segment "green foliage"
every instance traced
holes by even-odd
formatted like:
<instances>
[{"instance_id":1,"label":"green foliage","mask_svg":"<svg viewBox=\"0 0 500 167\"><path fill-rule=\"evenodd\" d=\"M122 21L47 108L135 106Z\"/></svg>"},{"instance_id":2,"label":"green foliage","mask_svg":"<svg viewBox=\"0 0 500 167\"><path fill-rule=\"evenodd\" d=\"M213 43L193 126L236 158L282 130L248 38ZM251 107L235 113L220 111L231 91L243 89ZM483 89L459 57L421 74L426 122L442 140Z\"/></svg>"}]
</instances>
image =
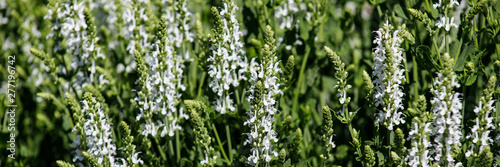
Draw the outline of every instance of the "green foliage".
<instances>
[{"instance_id":1,"label":"green foliage","mask_svg":"<svg viewBox=\"0 0 500 167\"><path fill-rule=\"evenodd\" d=\"M437 72L442 73L445 90L460 93L462 145L451 145L452 158L464 166L490 166L498 162L500 146L495 139L498 135L500 89L496 81L500 74L500 1L475 0L460 2L460 8L450 0L434 7L437 1L397 1L375 0L366 1L286 0L187 0L171 1L109 0L99 1L77 0L0 0L0 129L1 166L78 166L73 159L78 154L75 149L81 149L84 166L111 166L108 160L99 161L96 155L86 152L86 122L90 120L109 122L113 141L116 146L116 162L126 161L129 166L245 166L252 155L252 146L242 145L251 129L243 124L251 117L246 113L251 109L257 110L256 119L262 119L269 94L267 79L276 76L281 93L272 97L276 110L268 129L262 128L258 131L276 131L278 140L271 143L275 152L269 162L261 156L256 166L413 166L409 162L412 148L429 149L415 139L430 141L431 145L435 144L435 98L443 87L435 86ZM213 48L215 44L224 43L223 48L232 49L224 28L231 29L233 20L238 21L243 58L247 64L242 73L230 74L242 78L238 86L228 86L223 96L231 99L236 111L225 114L214 112L218 95L212 91L208 59L217 54ZM389 131L383 123L376 123L379 111L394 106L390 98L393 94L385 91L383 102L377 106L374 100L379 81L373 77L375 38L379 29L390 34L381 38L387 64L382 82L386 83L400 68L405 81L398 81L403 94L402 104L405 123L396 125ZM162 137L143 136L143 121L138 119L139 111L168 104L167 92L159 90L173 84L182 84L186 89L175 89L182 96L173 96L177 109L174 115L190 117L176 122L181 129L174 129L175 135ZM489 131L487 146L474 148L473 137L466 138L472 131L483 132ZM251 74L249 63L253 58L260 66L254 70L266 72L254 82L249 81ZM164 77L160 80L150 81L155 71L163 71L160 75L183 73L181 79ZM8 156L10 134L15 134L15 160ZM16 105L15 132L9 130L11 117L7 111ZM152 67L152 57L153 45L158 46L158 66ZM165 48L174 47L171 54L177 56L174 63L168 62ZM153 94L165 97L155 107L153 99L142 100ZM458 26L439 26L445 16ZM394 65L396 52L401 52L402 63ZM491 116L491 121L480 119L477 130L475 119L481 116ZM103 110L104 119L89 116ZM460 85L460 89L449 86L453 79ZM182 69L164 71L169 67L183 65ZM220 71L237 67L220 65ZM74 147L78 135L81 140L81 145ZM444 165L431 159L429 165ZM234 16L223 6L234 10ZM168 122L174 121L168 117L161 118ZM151 88L152 81L160 87ZM491 107L485 107L490 101L494 101ZM268 69L277 66L281 71ZM395 42L399 44L399 49L394 49ZM259 148L268 147L260 143Z\"/></svg>"}]
</instances>

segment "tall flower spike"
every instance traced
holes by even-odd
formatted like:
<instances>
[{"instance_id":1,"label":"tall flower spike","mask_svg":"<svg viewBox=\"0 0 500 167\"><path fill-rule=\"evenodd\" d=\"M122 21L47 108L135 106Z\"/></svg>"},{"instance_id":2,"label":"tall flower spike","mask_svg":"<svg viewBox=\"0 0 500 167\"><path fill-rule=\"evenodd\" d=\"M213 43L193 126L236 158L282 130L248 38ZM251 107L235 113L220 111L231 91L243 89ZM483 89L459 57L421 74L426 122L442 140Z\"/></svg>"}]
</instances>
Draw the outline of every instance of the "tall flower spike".
<instances>
[{"instance_id":1,"label":"tall flower spike","mask_svg":"<svg viewBox=\"0 0 500 167\"><path fill-rule=\"evenodd\" d=\"M218 97L214 103L214 109L224 115L228 111L235 111L235 107L230 96L233 92L229 89L239 86L241 80L246 80L245 74L248 65L243 48L243 44L240 39L243 34L240 30L239 24L236 18L236 14L239 9L233 1L227 0L223 0L223 7L220 12L216 8L212 8L212 13L214 16L214 22L216 26L214 30L215 37L210 41L212 45L210 48L211 54L207 57L208 73L211 79L209 86L216 95Z\"/></svg>"},{"instance_id":2,"label":"tall flower spike","mask_svg":"<svg viewBox=\"0 0 500 167\"><path fill-rule=\"evenodd\" d=\"M89 84L95 83L98 84L104 84L108 82L107 80L99 79L104 77L97 76L96 65L98 59L105 59L105 55L101 51L101 49L98 44L98 41L94 18L89 10L85 0L80 2L76 0L72 0L60 5L58 4L54 5L55 13L52 8L45 18L46 19L50 19L54 21L54 26L47 38L55 37L57 41L53 49L54 52L64 50L66 54L72 57L70 64L71 69L74 70L81 69L76 72L76 77L71 78L73 86L79 95L82 93L82 88ZM63 73L67 70L65 66L60 66ZM64 39L65 45L61 44Z\"/></svg>"},{"instance_id":3,"label":"tall flower spike","mask_svg":"<svg viewBox=\"0 0 500 167\"><path fill-rule=\"evenodd\" d=\"M243 123L250 128L250 133L242 133L248 137L244 142L243 145L250 145L252 154L247 158L247 163L254 166L260 162L269 162L273 159L278 157L278 154L275 149L276 145L275 143L278 142L277 134L274 130L274 115L279 112L276 107L277 101L277 96L282 95L280 87L282 84L279 76L280 76L282 72L280 68L278 59L275 55L275 47L273 33L271 28L267 25L265 37L265 44L262 50L263 56L263 60L262 64L257 63L255 58L251 60L250 66L249 68L251 76L249 80L252 85L249 89L250 95L248 99L251 104L250 110L247 113L249 119Z\"/></svg>"},{"instance_id":4,"label":"tall flower spike","mask_svg":"<svg viewBox=\"0 0 500 167\"><path fill-rule=\"evenodd\" d=\"M129 55L133 55L136 50L141 54L143 54L149 50L151 41L149 40L150 36L145 25L148 21L150 19L146 13L147 11L148 0L122 0L122 8L121 19L123 19L123 26L121 31L125 40L126 45L126 49ZM133 69L136 69L136 62L132 56L125 56L124 61L125 65L121 66L125 69L121 69L120 72L123 70L127 73L131 73Z\"/></svg>"},{"instance_id":5,"label":"tall flower spike","mask_svg":"<svg viewBox=\"0 0 500 167\"><path fill-rule=\"evenodd\" d=\"M348 84L347 85L347 80L348 74L346 70L345 72L345 65L341 60L339 56L329 48L325 46L325 50L331 62L334 66L335 72L335 77L337 80L337 84L333 87L337 88L337 97L339 98L339 102L342 106L342 107L338 112L337 110L337 114L342 115L345 113L343 112L348 112L347 108L350 102L351 97L347 97L347 93L352 86Z\"/></svg>"},{"instance_id":6,"label":"tall flower spike","mask_svg":"<svg viewBox=\"0 0 500 167\"><path fill-rule=\"evenodd\" d=\"M72 131L76 136L76 140L71 144L75 149L75 156L72 162L79 163L83 162L85 156L82 154L86 153L94 159L95 159L97 163L111 166L127 164L124 158L116 158L116 147L113 140L111 129L111 125L108 118L101 108L101 105L91 93L85 92L84 99L82 102L82 108L79 112L75 113L75 117L76 123Z\"/></svg>"},{"instance_id":7,"label":"tall flower spike","mask_svg":"<svg viewBox=\"0 0 500 167\"><path fill-rule=\"evenodd\" d=\"M432 159L430 152L431 143L429 133L432 132L430 127L431 123L432 114L426 111L427 107L425 95L420 95L417 104L420 107L408 109L415 112L411 112L413 117L412 122L412 128L409 133L407 140L409 140L412 148L408 149L408 153L405 159L408 165L413 167L430 166L430 162Z\"/></svg>"},{"instance_id":8,"label":"tall flower spike","mask_svg":"<svg viewBox=\"0 0 500 167\"><path fill-rule=\"evenodd\" d=\"M440 13L439 12L439 17L437 21L435 21L435 26L439 28L443 28L447 31L449 31L451 28L452 27L458 28L458 26L455 22L455 18L453 17L448 17L449 15L450 14L445 12L450 11L455 5L458 6L459 4L460 3L456 0L443 0L438 0L438 2L434 4L433 3L433 8L438 10Z\"/></svg>"},{"instance_id":9,"label":"tall flower spike","mask_svg":"<svg viewBox=\"0 0 500 167\"><path fill-rule=\"evenodd\" d=\"M199 163L203 166L214 166L216 162L218 156L214 155L214 150L212 146L211 145L211 137L209 136L207 128L203 126L205 121L203 118L199 113L203 113L206 111L206 107L202 102L193 100L185 100L184 103L186 105L187 111L191 118L190 120L191 124L193 127L193 131L196 137L195 144L200 145L203 150L204 159Z\"/></svg>"},{"instance_id":10,"label":"tall flower spike","mask_svg":"<svg viewBox=\"0 0 500 167\"><path fill-rule=\"evenodd\" d=\"M468 161L475 165L479 165L474 163L475 159L478 159L480 155L493 141L490 136L491 131L495 128L493 121L493 117L489 114L496 112L495 106L495 102L493 99L493 93L495 92L496 78L495 76L491 76L489 80L487 88L484 88L483 95L480 99L478 106L474 110L474 112L477 116L474 121L474 125L471 130L471 134L470 134L465 138L473 140L468 150L465 155L468 157ZM490 164L491 167L491 161Z\"/></svg>"},{"instance_id":11,"label":"tall flower spike","mask_svg":"<svg viewBox=\"0 0 500 167\"><path fill-rule=\"evenodd\" d=\"M433 87L431 88L431 92L434 96L431 101L432 107L431 111L435 114L433 123L434 127L432 134L434 139L433 146L433 150L431 154L434 158L434 162L438 163L443 166L450 166L461 165L461 163L456 163L454 158L454 147L462 145L461 141L462 135L462 117L461 113L462 107L462 103L460 97L460 93L454 91L454 89L460 87L453 69L453 64L454 60L450 58L448 53L445 53L443 57L444 61L444 68L437 73L437 76L434 80Z\"/></svg>"},{"instance_id":12,"label":"tall flower spike","mask_svg":"<svg viewBox=\"0 0 500 167\"><path fill-rule=\"evenodd\" d=\"M404 69L402 67L405 60L403 56L403 50L400 46L404 39L400 36L400 30L394 30L393 26L389 24L388 19L383 27L376 31L377 36L373 42L377 46L373 49L375 53L373 57L374 61L372 77L373 75L374 92L373 96L375 105L375 107L383 108L378 110L376 123L380 123L392 131L395 125L405 124L404 115L400 110L404 110L403 101L404 92L403 94L401 83L406 81L404 74Z\"/></svg>"},{"instance_id":13,"label":"tall flower spike","mask_svg":"<svg viewBox=\"0 0 500 167\"><path fill-rule=\"evenodd\" d=\"M179 93L187 88L182 84L182 80L184 65L184 60L182 56L175 54L172 44L165 34L166 30L165 18L163 17L159 24L159 31L157 37L158 41L152 45L152 50L146 58L149 75L143 77L144 69L139 69L141 76L138 82L144 82L143 90L139 91L139 96L134 99L139 103L140 114L135 118L139 121L144 119L144 123L141 128L143 136L147 136L150 135L155 136L159 133L162 138L167 134L170 136L174 136L176 130L180 130L183 128L178 125L182 119L188 120L189 116L183 113L183 108L179 106L181 95L183 94ZM144 68L145 64L140 56L136 56L138 61L139 68Z\"/></svg>"},{"instance_id":14,"label":"tall flower spike","mask_svg":"<svg viewBox=\"0 0 500 167\"><path fill-rule=\"evenodd\" d=\"M182 45L186 43L186 42L191 43L194 41L194 35L191 31L191 27L190 26L192 14L188 9L186 5L186 0L181 0L177 1L162 1L165 7L163 7L164 11L162 17L166 17L165 21L166 25L169 25L166 30L166 34L168 38L172 43L174 47L178 54L181 54L186 61L190 59L189 52L184 52L182 49Z\"/></svg>"},{"instance_id":15,"label":"tall flower spike","mask_svg":"<svg viewBox=\"0 0 500 167\"><path fill-rule=\"evenodd\" d=\"M333 118L331 113L331 109L327 106L324 106L322 112L323 110L323 123L322 128L323 134L321 137L324 143L325 143L325 147L326 155L321 155L324 159L328 159L331 155L331 154L330 150L336 147L335 143L333 141L334 132L333 127Z\"/></svg>"}]
</instances>

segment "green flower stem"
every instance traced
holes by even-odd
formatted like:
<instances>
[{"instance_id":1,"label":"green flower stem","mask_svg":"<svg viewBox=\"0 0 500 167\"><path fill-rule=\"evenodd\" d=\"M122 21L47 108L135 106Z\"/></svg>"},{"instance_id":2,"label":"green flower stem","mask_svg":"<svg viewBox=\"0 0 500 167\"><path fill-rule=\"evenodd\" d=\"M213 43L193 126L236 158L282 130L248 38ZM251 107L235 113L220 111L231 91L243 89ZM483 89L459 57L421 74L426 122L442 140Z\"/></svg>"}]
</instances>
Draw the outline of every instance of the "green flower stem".
<instances>
[{"instance_id":1,"label":"green flower stem","mask_svg":"<svg viewBox=\"0 0 500 167\"><path fill-rule=\"evenodd\" d=\"M209 128L211 128L213 130L217 141L223 156L228 163L231 164L231 161L229 161L221 143L218 133L214 124L212 123L213 124L208 124Z\"/></svg>"},{"instance_id":2,"label":"green flower stem","mask_svg":"<svg viewBox=\"0 0 500 167\"><path fill-rule=\"evenodd\" d=\"M171 159L172 157L172 159L175 158L174 155L174 150L172 140L169 140L168 142L168 146L170 151L168 152Z\"/></svg>"},{"instance_id":3,"label":"green flower stem","mask_svg":"<svg viewBox=\"0 0 500 167\"><path fill-rule=\"evenodd\" d=\"M449 48L449 43L447 35L448 37L448 31L445 31L444 39L445 41L446 52L449 53L450 53ZM447 14L448 10L448 7L446 7L445 10L445 18L448 18Z\"/></svg>"},{"instance_id":4,"label":"green flower stem","mask_svg":"<svg viewBox=\"0 0 500 167\"><path fill-rule=\"evenodd\" d=\"M409 74L409 70L405 69L408 68L407 61L403 61L404 66L405 70L405 75L406 83L410 83ZM407 60L407 57L405 53L404 55L404 59Z\"/></svg>"},{"instance_id":5,"label":"green flower stem","mask_svg":"<svg viewBox=\"0 0 500 167\"><path fill-rule=\"evenodd\" d=\"M382 16L383 14L381 10L380 5L377 5L377 9L379 16Z\"/></svg>"},{"instance_id":6,"label":"green flower stem","mask_svg":"<svg viewBox=\"0 0 500 167\"><path fill-rule=\"evenodd\" d=\"M202 72L202 75L199 86L197 96L196 100L197 99L199 99L201 95L202 91L202 86L203 86L206 75L205 71L203 74Z\"/></svg>"},{"instance_id":7,"label":"green flower stem","mask_svg":"<svg viewBox=\"0 0 500 167\"><path fill-rule=\"evenodd\" d=\"M413 83L414 87L414 96L415 100L418 100L419 97L418 92L418 68L415 56L412 56L413 64L413 72L414 70L413 74L414 84Z\"/></svg>"},{"instance_id":8,"label":"green flower stem","mask_svg":"<svg viewBox=\"0 0 500 167\"><path fill-rule=\"evenodd\" d=\"M296 112L298 101L298 99L301 86L302 87L305 68L309 54L311 49L309 45L306 45L305 55L304 55L301 66L299 74L299 78L297 83L297 87L295 91L295 94L293 102L293 106L291 112ZM283 117L286 118L287 114L285 111ZM313 38L314 40L314 37L310 37Z\"/></svg>"},{"instance_id":9,"label":"green flower stem","mask_svg":"<svg viewBox=\"0 0 500 167\"><path fill-rule=\"evenodd\" d=\"M118 101L120 105L120 107L124 107L124 105L123 101L120 96L121 95L118 95L116 96Z\"/></svg>"},{"instance_id":10,"label":"green flower stem","mask_svg":"<svg viewBox=\"0 0 500 167\"><path fill-rule=\"evenodd\" d=\"M435 39L433 42L432 41L434 47L435 47L437 55L438 53L438 58L441 68L443 68L444 67L442 63L440 54L439 49L437 46L436 41ZM437 32L436 35L437 37Z\"/></svg>"},{"instance_id":11,"label":"green flower stem","mask_svg":"<svg viewBox=\"0 0 500 167\"><path fill-rule=\"evenodd\" d=\"M180 163L181 156L180 155L180 149L181 145L179 135L180 131L178 130L177 129L175 133L176 147L177 163Z\"/></svg>"},{"instance_id":12,"label":"green flower stem","mask_svg":"<svg viewBox=\"0 0 500 167\"><path fill-rule=\"evenodd\" d=\"M461 112L462 118L465 118L465 111L466 103L467 99L465 97L467 97L466 94L466 87L467 87L465 83L467 82L467 73L464 73L464 85L462 87L462 97L464 97L463 99L462 104L463 106ZM466 127L465 124L466 121L462 121L462 126L465 127ZM462 128L462 134L466 134L465 132L465 128ZM465 146L464 149L466 148Z\"/></svg>"},{"instance_id":13,"label":"green flower stem","mask_svg":"<svg viewBox=\"0 0 500 167\"><path fill-rule=\"evenodd\" d=\"M167 158L164 152L163 153L163 149L161 147L161 145L160 145L158 140L157 137L154 137L155 142L157 146L163 160L166 161L167 161Z\"/></svg>"},{"instance_id":14,"label":"green flower stem","mask_svg":"<svg viewBox=\"0 0 500 167\"><path fill-rule=\"evenodd\" d=\"M69 117L66 119L68 119L72 129L74 126L73 120L73 116L67 108L64 108L65 112L65 114ZM66 96L63 96L63 94L64 90L63 92L61 88L63 87L58 87L60 93L60 97L64 97ZM6 118L5 116L4 118ZM6 120L5 122L7 122ZM75 98L76 100L76 97Z\"/></svg>"},{"instance_id":15,"label":"green flower stem","mask_svg":"<svg viewBox=\"0 0 500 167\"><path fill-rule=\"evenodd\" d=\"M229 125L228 126L227 121L225 121L226 135L228 143L228 150L230 162L230 164L232 164L233 158L233 156L231 152L232 149L231 136ZM227 120L226 118L225 120Z\"/></svg>"},{"instance_id":16,"label":"green flower stem","mask_svg":"<svg viewBox=\"0 0 500 167\"><path fill-rule=\"evenodd\" d=\"M241 102L240 104L239 90L235 90L234 92L235 92L236 101L238 106L240 106Z\"/></svg>"}]
</instances>

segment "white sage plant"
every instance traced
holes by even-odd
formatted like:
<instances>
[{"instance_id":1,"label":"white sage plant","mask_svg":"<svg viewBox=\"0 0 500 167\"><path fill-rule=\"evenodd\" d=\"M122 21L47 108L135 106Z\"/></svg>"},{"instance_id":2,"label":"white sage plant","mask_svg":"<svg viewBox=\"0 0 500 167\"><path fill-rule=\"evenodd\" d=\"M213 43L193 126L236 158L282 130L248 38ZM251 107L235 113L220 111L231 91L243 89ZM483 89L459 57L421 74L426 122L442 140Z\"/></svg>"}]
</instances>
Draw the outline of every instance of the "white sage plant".
<instances>
[{"instance_id":1,"label":"white sage plant","mask_svg":"<svg viewBox=\"0 0 500 167\"><path fill-rule=\"evenodd\" d=\"M491 155L490 148L485 148L490 146L493 142L493 140L490 136L490 134L495 127L492 114L496 111L495 104L495 100L493 100L493 94L495 91L496 77L492 76L489 80L487 87L483 90L483 95L480 99L478 106L474 110L475 115L478 116L474 120L474 124L471 130L471 134L466 135L466 139L472 140L472 142L469 146L469 148L466 152L465 155L470 163L477 165L479 165L474 163L476 158L480 158L485 152L489 152Z\"/></svg>"},{"instance_id":2,"label":"white sage plant","mask_svg":"<svg viewBox=\"0 0 500 167\"><path fill-rule=\"evenodd\" d=\"M402 37L400 32L403 30L398 29L394 30L394 27L386 20L382 28L375 32L377 35L373 42L377 46L373 49L374 53L373 58L374 62L372 76L373 76L374 92L373 96L375 107L381 107L376 114L377 118L375 122L384 125L389 130L393 130L394 126L400 125L405 123L404 117L406 116L401 112L404 110L403 101L403 88L401 84L406 81L404 74L405 69L402 67L405 60L403 56L403 50L400 46L404 39Z\"/></svg>"},{"instance_id":3,"label":"white sage plant","mask_svg":"<svg viewBox=\"0 0 500 167\"><path fill-rule=\"evenodd\" d=\"M238 87L240 84L240 80L246 80L245 74L248 66L247 60L243 48L244 44L240 41L243 34L240 30L239 22L236 17L239 7L231 0L223 0L223 6L219 12L217 8L213 7L212 10L212 14L214 17L215 26L214 31L215 35L211 42L210 53L207 59L208 69L208 74L210 77L210 81L209 86L216 95L216 99L214 103L214 109L219 113L224 114L228 111L232 112L236 110L233 100L230 96L232 94L231 87Z\"/></svg>"},{"instance_id":4,"label":"white sage plant","mask_svg":"<svg viewBox=\"0 0 500 167\"><path fill-rule=\"evenodd\" d=\"M171 137L174 136L176 130L181 130L182 128L179 124L182 119L186 120L190 117L183 112L183 107L179 106L180 100L182 93L186 88L182 83L183 72L184 68L184 60L182 56L175 53L172 41L167 38L167 25L163 16L159 24L158 41L152 45L151 51L144 59L136 50L136 59L138 66L138 70L141 75L139 82L142 88L135 100L139 105L140 112L136 117L137 121L145 121L141 128L143 136L157 136L158 132L162 138L167 134Z\"/></svg>"},{"instance_id":5,"label":"white sage plant","mask_svg":"<svg viewBox=\"0 0 500 167\"><path fill-rule=\"evenodd\" d=\"M431 141L430 134L432 131L431 124L433 117L432 113L427 111L427 104L425 96L420 95L418 101L419 102L415 104L419 107L409 108L410 113L413 117L412 122L412 128L409 133L407 140L409 140L412 148L408 149L408 153L405 158L405 160L409 166L416 167L430 167L433 159L430 154L431 146Z\"/></svg>"},{"instance_id":6,"label":"white sage plant","mask_svg":"<svg viewBox=\"0 0 500 167\"><path fill-rule=\"evenodd\" d=\"M453 70L453 59L450 58L448 53L443 54L443 63L444 65L443 69L438 72L435 78L431 92L434 96L431 101L432 107L431 109L434 114L434 119L433 123L434 128L432 132L433 141L431 154L433 158L433 162L437 163L442 166L459 166L464 165L460 162L456 162L454 158L454 149L460 148L462 144L461 140L462 138L462 116L461 111L463 106L460 97L461 93L453 91L457 88L461 87L457 80L457 76Z\"/></svg>"},{"instance_id":7,"label":"white sage plant","mask_svg":"<svg viewBox=\"0 0 500 167\"><path fill-rule=\"evenodd\" d=\"M243 143L243 145L251 145L251 155L248 156L247 161L248 164L254 166L260 163L268 163L279 155L276 149L276 143L278 142L277 133L274 129L275 127L274 122L275 115L279 112L276 107L277 101L277 96L284 94L279 87L282 85L280 78L282 71L279 65L279 61L275 53L276 50L274 37L274 33L270 26L267 26L265 33L265 44L262 49L263 59L261 64L257 63L255 58L251 60L249 71L251 76L249 80L252 85L249 90L250 94L248 100L252 106L246 115L250 118L242 124L250 129L250 133L242 133L248 137Z\"/></svg>"}]
</instances>

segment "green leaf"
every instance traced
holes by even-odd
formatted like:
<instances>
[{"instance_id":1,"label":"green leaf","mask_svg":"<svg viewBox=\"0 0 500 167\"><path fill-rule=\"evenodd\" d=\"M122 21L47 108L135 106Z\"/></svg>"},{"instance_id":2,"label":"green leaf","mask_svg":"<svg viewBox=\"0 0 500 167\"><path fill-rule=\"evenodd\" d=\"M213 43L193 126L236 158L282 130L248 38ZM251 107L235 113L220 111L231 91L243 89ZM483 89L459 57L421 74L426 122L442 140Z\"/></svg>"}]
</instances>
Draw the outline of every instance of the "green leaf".
<instances>
[{"instance_id":1,"label":"green leaf","mask_svg":"<svg viewBox=\"0 0 500 167\"><path fill-rule=\"evenodd\" d=\"M309 26L307 22L308 21L303 20L305 21L301 21L299 24L300 33L301 37L305 40L303 41L307 41L309 38L309 28L308 28Z\"/></svg>"},{"instance_id":2,"label":"green leaf","mask_svg":"<svg viewBox=\"0 0 500 167\"><path fill-rule=\"evenodd\" d=\"M433 68L437 70L441 69L440 68L440 66L437 61L434 60L432 54L431 55L431 50L428 46L422 45L421 45L416 48L416 58L418 65L430 71Z\"/></svg>"},{"instance_id":3,"label":"green leaf","mask_svg":"<svg viewBox=\"0 0 500 167\"><path fill-rule=\"evenodd\" d=\"M290 167L291 166L291 162L290 159L286 159L288 160L283 164L283 167Z\"/></svg>"},{"instance_id":4,"label":"green leaf","mask_svg":"<svg viewBox=\"0 0 500 167\"><path fill-rule=\"evenodd\" d=\"M404 19L408 19L399 3L397 3L394 5L394 9L393 9L395 13L399 16Z\"/></svg>"},{"instance_id":5,"label":"green leaf","mask_svg":"<svg viewBox=\"0 0 500 167\"><path fill-rule=\"evenodd\" d=\"M462 71L464 70L464 66L468 56L473 53L474 47L472 42L468 42L460 53L460 54L456 60L455 59L454 71Z\"/></svg>"},{"instance_id":6,"label":"green leaf","mask_svg":"<svg viewBox=\"0 0 500 167\"><path fill-rule=\"evenodd\" d=\"M474 75L469 76L466 82L466 86L470 86L471 85L475 82L477 78L477 74L472 74Z\"/></svg>"},{"instance_id":7,"label":"green leaf","mask_svg":"<svg viewBox=\"0 0 500 167\"><path fill-rule=\"evenodd\" d=\"M181 166L193 167L191 166L193 166L193 162L186 158L181 158Z\"/></svg>"}]
</instances>

